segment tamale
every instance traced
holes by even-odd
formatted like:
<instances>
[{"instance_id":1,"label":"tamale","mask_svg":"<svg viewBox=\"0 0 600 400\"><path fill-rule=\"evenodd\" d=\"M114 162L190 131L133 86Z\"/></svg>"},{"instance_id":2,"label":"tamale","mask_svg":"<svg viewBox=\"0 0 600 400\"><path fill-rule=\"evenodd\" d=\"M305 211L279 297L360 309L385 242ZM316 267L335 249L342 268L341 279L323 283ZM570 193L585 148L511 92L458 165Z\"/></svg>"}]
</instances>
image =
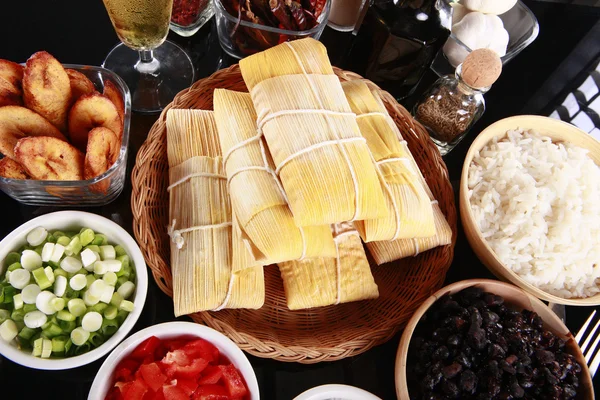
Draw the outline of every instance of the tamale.
<instances>
[{"instance_id":1,"label":"tamale","mask_svg":"<svg viewBox=\"0 0 600 400\"><path fill-rule=\"evenodd\" d=\"M294 310L311 308L375 298L379 296L378 288L375 282L358 233L350 223L343 223L332 226L337 252L336 258L320 257L306 260L286 262L278 264L283 281L288 308Z\"/></svg>"},{"instance_id":2,"label":"tamale","mask_svg":"<svg viewBox=\"0 0 600 400\"><path fill-rule=\"evenodd\" d=\"M260 308L265 298L264 274L262 266L246 269L237 273L232 273L232 216L226 178L212 112L196 110L170 110L167 114L167 142L169 166L169 213L171 244L171 261L173 280L173 296L176 316L201 311L228 308Z\"/></svg>"},{"instance_id":3,"label":"tamale","mask_svg":"<svg viewBox=\"0 0 600 400\"><path fill-rule=\"evenodd\" d=\"M371 92L367 84L359 80L355 80L342 83L343 89L353 112L357 114L357 119L361 134L366 140L368 146L376 162L383 180L389 217L359 221L354 224L365 242L401 239L419 237L430 237L436 234L432 205L429 197L409 160L413 158L408 148L403 147L398 137L399 133L398 129L391 119L385 108Z\"/></svg>"},{"instance_id":4,"label":"tamale","mask_svg":"<svg viewBox=\"0 0 600 400\"><path fill-rule=\"evenodd\" d=\"M287 201L287 196L276 174L272 159L263 138L257 135L256 114L249 94L220 89L216 89L213 96L214 102L214 112L220 143L225 159L225 167L229 181L229 189L232 207L239 223L242 236L246 239L255 258L265 265L286 261L323 256L335 257L335 247L329 225L301 227L296 226Z\"/></svg>"},{"instance_id":5,"label":"tamale","mask_svg":"<svg viewBox=\"0 0 600 400\"><path fill-rule=\"evenodd\" d=\"M287 194L290 208L297 226L316 226L357 220L387 217L386 203L374 162L344 94L339 80L333 71L324 46L316 40L308 38L285 43L251 56L240 61L240 69L245 82L249 89L256 110L259 133L264 135L274 162L277 173Z\"/></svg>"},{"instance_id":6,"label":"tamale","mask_svg":"<svg viewBox=\"0 0 600 400\"><path fill-rule=\"evenodd\" d=\"M406 257L415 256L423 252L439 246L447 245L452 242L452 230L440 208L438 202L435 198L422 174L420 169L413 157L411 156L408 161L413 167L413 171L416 171L418 178L426 192L432 204L436 235L430 237L406 239L399 239L391 241L383 241L369 242L366 245L375 262L379 265L389 262L395 261ZM405 152L409 152L408 146L401 135L400 131L395 131ZM371 92L384 109L385 107L381 99L377 93Z\"/></svg>"}]
</instances>

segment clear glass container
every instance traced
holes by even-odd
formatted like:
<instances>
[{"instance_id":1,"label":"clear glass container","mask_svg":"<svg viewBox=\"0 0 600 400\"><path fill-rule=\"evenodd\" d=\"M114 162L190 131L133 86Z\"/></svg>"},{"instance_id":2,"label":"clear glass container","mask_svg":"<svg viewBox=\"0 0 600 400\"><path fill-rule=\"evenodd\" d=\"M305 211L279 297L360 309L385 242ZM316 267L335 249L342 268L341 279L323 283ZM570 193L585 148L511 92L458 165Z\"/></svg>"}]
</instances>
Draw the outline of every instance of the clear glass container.
<instances>
[{"instance_id":1,"label":"clear glass container","mask_svg":"<svg viewBox=\"0 0 600 400\"><path fill-rule=\"evenodd\" d=\"M503 65L507 63L532 43L537 37L539 33L539 24L533 12L520 0L519 0L513 8L505 13L499 16L503 23L509 35L509 40L506 55L501 58ZM442 48L440 49L433 62L431 69L439 76L444 76L453 73L455 66L451 65ZM451 34L447 41L454 41L463 50L465 58L472 50L455 36Z\"/></svg>"},{"instance_id":2,"label":"clear glass container","mask_svg":"<svg viewBox=\"0 0 600 400\"><path fill-rule=\"evenodd\" d=\"M77 181L54 181L32 180L19 180L0 177L0 189L15 200L28 205L43 206L63 206L67 207L80 206L96 206L108 204L117 198L122 191L125 183L127 162L127 153L130 130L131 110L131 98L129 89L123 80L117 75L111 71L101 67L66 64L62 64L67 68L76 70L87 76L94 84L97 90L102 93L105 81L112 81L122 95L125 107L123 136L118 159L106 172L92 179Z\"/></svg>"},{"instance_id":3,"label":"clear glass container","mask_svg":"<svg viewBox=\"0 0 600 400\"><path fill-rule=\"evenodd\" d=\"M450 75L439 78L423 95L421 99L413 108L413 117L426 128L432 140L436 144L442 155L449 153L465 136L485 111L485 103L483 95L491 88L474 88L466 84L461 77L461 65L456 70L455 76Z\"/></svg>"},{"instance_id":4,"label":"clear glass container","mask_svg":"<svg viewBox=\"0 0 600 400\"><path fill-rule=\"evenodd\" d=\"M323 10L317 19L318 25L309 30L297 31L281 29L253 23L239 19L231 15L224 7L220 0L214 0L215 15L219 40L221 46L226 53L233 57L240 59L250 55L267 49L283 42L310 37L315 39L319 39L327 23L331 5L331 0L327 0Z\"/></svg>"},{"instance_id":5,"label":"clear glass container","mask_svg":"<svg viewBox=\"0 0 600 400\"><path fill-rule=\"evenodd\" d=\"M173 7L170 24L170 29L181 36L186 37L192 36L208 21L214 16L214 9L212 0L173 0Z\"/></svg>"}]
</instances>

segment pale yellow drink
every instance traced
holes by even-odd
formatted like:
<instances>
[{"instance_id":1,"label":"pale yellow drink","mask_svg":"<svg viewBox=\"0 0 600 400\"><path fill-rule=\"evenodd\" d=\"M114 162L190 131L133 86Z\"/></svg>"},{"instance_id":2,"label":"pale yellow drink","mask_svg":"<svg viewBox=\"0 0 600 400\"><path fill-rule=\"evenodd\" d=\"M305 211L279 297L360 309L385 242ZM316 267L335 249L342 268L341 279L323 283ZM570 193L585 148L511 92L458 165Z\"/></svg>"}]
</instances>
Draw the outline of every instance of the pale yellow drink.
<instances>
[{"instance_id":1,"label":"pale yellow drink","mask_svg":"<svg viewBox=\"0 0 600 400\"><path fill-rule=\"evenodd\" d=\"M113 25L120 40L129 47L136 50L150 50L155 48L162 44L168 33L173 1L174 0L103 0L106 9Z\"/></svg>"}]
</instances>

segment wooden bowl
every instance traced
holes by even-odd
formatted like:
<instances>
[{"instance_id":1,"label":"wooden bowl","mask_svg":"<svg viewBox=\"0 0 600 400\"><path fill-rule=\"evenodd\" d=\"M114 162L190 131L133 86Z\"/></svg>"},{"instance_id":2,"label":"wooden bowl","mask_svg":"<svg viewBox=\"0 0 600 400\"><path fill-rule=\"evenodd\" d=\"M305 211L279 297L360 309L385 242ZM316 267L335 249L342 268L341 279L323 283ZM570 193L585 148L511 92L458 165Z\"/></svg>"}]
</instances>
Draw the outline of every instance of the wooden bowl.
<instances>
[{"instance_id":1,"label":"wooden bowl","mask_svg":"<svg viewBox=\"0 0 600 400\"><path fill-rule=\"evenodd\" d=\"M582 366L578 399L595 399L591 376L583 355L573 336L568 329L551 309L534 296L510 284L492 280L478 279L457 282L441 289L424 302L409 321L403 333L397 352L395 370L396 391L398 399L405 400L410 399L408 390L406 374L407 356L410 342L414 331L421 318L438 299L447 294L453 294L469 287L476 286L486 291L502 296L507 304L518 310L528 309L537 313L544 322L544 327L563 339L567 340L567 346L569 353L573 355Z\"/></svg>"},{"instance_id":2,"label":"wooden bowl","mask_svg":"<svg viewBox=\"0 0 600 400\"><path fill-rule=\"evenodd\" d=\"M505 136L508 130L520 128L524 130L533 129L542 135L550 137L554 142L567 142L582 148L589 149L589 155L596 164L600 166L600 143L590 135L570 124L552 118L537 116L517 116L501 120L491 125L481 132L472 144L468 152L463 165L460 187L460 214L463 227L467 238L474 252L485 266L495 275L502 280L510 282L518 286L539 298L553 303L578 306L591 306L600 305L600 294L585 298L563 298L546 292L527 282L509 268L503 264L483 237L475 221L472 213L468 196L468 169L475 155L493 138Z\"/></svg>"}]
</instances>

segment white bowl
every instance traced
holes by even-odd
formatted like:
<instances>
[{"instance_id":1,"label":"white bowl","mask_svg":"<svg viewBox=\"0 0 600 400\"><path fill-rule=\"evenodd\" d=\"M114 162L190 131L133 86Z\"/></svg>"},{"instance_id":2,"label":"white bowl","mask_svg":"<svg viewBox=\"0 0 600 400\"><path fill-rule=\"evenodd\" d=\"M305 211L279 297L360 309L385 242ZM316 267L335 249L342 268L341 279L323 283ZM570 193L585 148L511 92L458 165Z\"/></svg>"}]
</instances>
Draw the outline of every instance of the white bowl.
<instances>
[{"instance_id":1,"label":"white bowl","mask_svg":"<svg viewBox=\"0 0 600 400\"><path fill-rule=\"evenodd\" d=\"M149 337L154 336L160 339L169 339L181 336L195 336L206 340L218 348L221 353L225 355L240 372L244 378L250 394L250 400L259 400L260 396L257 379L253 369L248 359L235 343L222 334L211 328L191 322L168 322L149 327L138 332L127 339L116 348L105 361L96 375L88 395L88 400L103 400L111 387L113 376L113 369L141 343Z\"/></svg>"},{"instance_id":2,"label":"white bowl","mask_svg":"<svg viewBox=\"0 0 600 400\"><path fill-rule=\"evenodd\" d=\"M110 243L121 245L125 250L134 264L136 272L136 285L133 302L135 308L127 317L122 325L112 337L99 347L86 353L76 356L57 359L44 359L32 356L30 351L22 351L17 348L13 340L10 344L0 339L0 354L18 364L35 369L46 370L63 370L79 367L90 363L104 356L126 337L137 321L142 311L146 299L148 280L146 265L142 253L134 239L121 227L112 221L96 214L78 211L61 211L44 215L30 220L13 231L0 242L0 275L4 273L3 261L9 252L18 250L22 246L26 244L26 236L33 229L40 226L48 230L78 230L83 227L90 228L96 232L104 234Z\"/></svg>"},{"instance_id":3,"label":"white bowl","mask_svg":"<svg viewBox=\"0 0 600 400\"><path fill-rule=\"evenodd\" d=\"M306 391L299 395L293 400L372 400L381 400L380 398L362 389L346 385L336 384L329 384L316 387Z\"/></svg>"}]
</instances>

